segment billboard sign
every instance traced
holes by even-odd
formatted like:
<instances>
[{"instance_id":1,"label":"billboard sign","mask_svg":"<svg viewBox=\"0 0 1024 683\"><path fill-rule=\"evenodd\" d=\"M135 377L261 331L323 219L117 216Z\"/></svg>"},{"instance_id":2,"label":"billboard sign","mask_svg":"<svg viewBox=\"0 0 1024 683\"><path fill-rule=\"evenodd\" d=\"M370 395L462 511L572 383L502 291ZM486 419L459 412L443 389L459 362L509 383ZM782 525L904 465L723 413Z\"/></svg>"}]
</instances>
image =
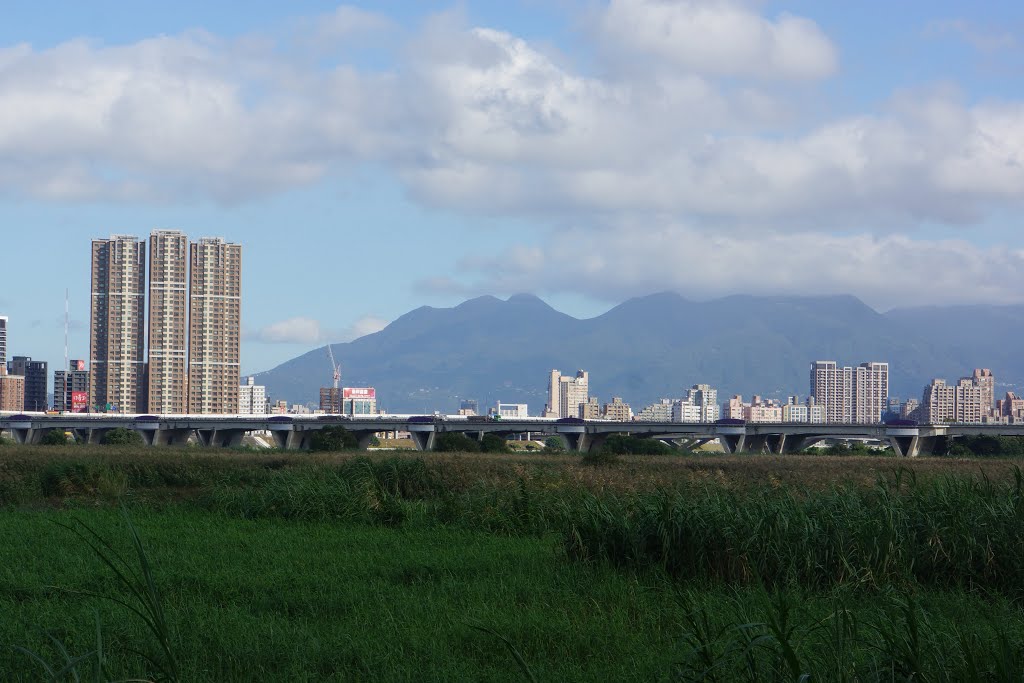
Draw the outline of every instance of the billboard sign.
<instances>
[{"instance_id":1,"label":"billboard sign","mask_svg":"<svg viewBox=\"0 0 1024 683\"><path fill-rule=\"evenodd\" d=\"M86 367L85 366L85 360L71 360L71 371L85 371Z\"/></svg>"},{"instance_id":2,"label":"billboard sign","mask_svg":"<svg viewBox=\"0 0 1024 683\"><path fill-rule=\"evenodd\" d=\"M88 404L88 393L80 391L71 391L71 412L78 413L86 411Z\"/></svg>"},{"instance_id":3,"label":"billboard sign","mask_svg":"<svg viewBox=\"0 0 1024 683\"><path fill-rule=\"evenodd\" d=\"M343 399L375 399L375 388L370 387L366 388L355 388L345 387L343 390Z\"/></svg>"}]
</instances>

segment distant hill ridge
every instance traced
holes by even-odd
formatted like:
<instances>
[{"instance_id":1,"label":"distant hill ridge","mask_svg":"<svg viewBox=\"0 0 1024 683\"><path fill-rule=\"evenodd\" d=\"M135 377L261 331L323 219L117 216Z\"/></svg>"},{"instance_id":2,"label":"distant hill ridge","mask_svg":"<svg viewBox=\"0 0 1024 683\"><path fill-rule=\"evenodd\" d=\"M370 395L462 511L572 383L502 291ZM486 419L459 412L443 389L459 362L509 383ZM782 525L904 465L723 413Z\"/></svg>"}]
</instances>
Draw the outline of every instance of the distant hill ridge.
<instances>
[{"instance_id":1,"label":"distant hill ridge","mask_svg":"<svg viewBox=\"0 0 1024 683\"><path fill-rule=\"evenodd\" d=\"M505 300L482 295L451 308L420 307L400 317L381 331L346 343L331 344L347 386L376 386L380 405L392 412L454 411L462 398L475 398L483 408L497 401L528 403L534 414L546 403L546 375L553 367L568 373L582 367L590 372L591 392L603 402L620 395L637 410L660 397L678 397L694 383L708 383L719 389L720 399L736 393L774 397L808 393L809 362L825 358L849 365L875 360L890 362L890 394L919 398L923 387L933 376L954 380L981 366L994 370L999 396L1009 384L1024 383L1024 306L961 305L902 308L880 314L853 296L801 297L732 296L696 303L670 291L631 299L594 318L578 319L558 311L534 295L518 294ZM330 379L326 348L320 347L256 376L271 396L297 403L315 402Z\"/></svg>"}]
</instances>

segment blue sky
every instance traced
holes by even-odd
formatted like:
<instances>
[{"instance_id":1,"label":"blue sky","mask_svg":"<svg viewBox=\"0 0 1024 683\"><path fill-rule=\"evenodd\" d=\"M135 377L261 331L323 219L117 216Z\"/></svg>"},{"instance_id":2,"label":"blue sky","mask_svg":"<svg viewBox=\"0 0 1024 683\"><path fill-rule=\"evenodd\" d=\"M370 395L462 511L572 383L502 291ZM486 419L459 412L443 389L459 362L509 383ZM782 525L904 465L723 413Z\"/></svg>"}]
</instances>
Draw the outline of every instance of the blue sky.
<instances>
[{"instance_id":1,"label":"blue sky","mask_svg":"<svg viewBox=\"0 0 1024 683\"><path fill-rule=\"evenodd\" d=\"M63 363L63 292L71 291L71 356L87 356L88 240L118 232L146 236L154 228L178 228L193 237L221 236L243 244L243 371L261 371L320 344L353 339L420 305L448 306L478 294L532 291L573 316L593 316L631 296L672 289L697 300L731 294L855 294L874 306L976 302L1021 303L1024 260L1018 219L1024 194L1024 8L1015 2L762 2L738 0L653 0L477 2L251 3L134 3L103 1L5 3L0 22L0 313L10 316L10 352Z\"/></svg>"}]
</instances>

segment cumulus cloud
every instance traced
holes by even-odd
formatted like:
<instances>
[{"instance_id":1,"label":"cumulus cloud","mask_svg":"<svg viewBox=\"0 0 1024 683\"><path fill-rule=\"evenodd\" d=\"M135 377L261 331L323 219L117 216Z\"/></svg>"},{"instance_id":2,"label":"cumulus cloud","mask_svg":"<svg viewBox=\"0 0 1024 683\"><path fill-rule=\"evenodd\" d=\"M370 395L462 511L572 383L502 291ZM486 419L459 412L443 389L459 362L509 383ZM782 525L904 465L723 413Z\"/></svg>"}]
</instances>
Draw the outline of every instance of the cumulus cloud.
<instances>
[{"instance_id":1,"label":"cumulus cloud","mask_svg":"<svg viewBox=\"0 0 1024 683\"><path fill-rule=\"evenodd\" d=\"M248 340L272 344L295 344L310 345L328 342L347 342L379 331L386 327L389 321L374 315L367 315L359 318L345 328L336 330L327 328L317 320L301 316L275 322L245 335Z\"/></svg>"},{"instance_id":2,"label":"cumulus cloud","mask_svg":"<svg viewBox=\"0 0 1024 683\"><path fill-rule=\"evenodd\" d=\"M671 288L692 298L703 299L739 293L771 295L784 294L821 295L854 293L879 310L898 305L971 302L1008 303L1022 300L1018 290L1006 284L1024 279L1024 249L982 248L962 240L921 240L898 234L886 235L764 232L740 235L707 232L687 225L670 223L608 226L595 235L592 229L575 228L554 233L547 243L536 247L515 247L494 257L466 259L460 265L465 293L566 292L596 296L610 302ZM427 292L432 283L422 283Z\"/></svg>"},{"instance_id":3,"label":"cumulus cloud","mask_svg":"<svg viewBox=\"0 0 1024 683\"><path fill-rule=\"evenodd\" d=\"M805 18L784 14L773 20L760 16L752 4L727 0L611 0L599 22L601 44L630 52L653 55L674 66L705 74L791 79L816 79L831 75L836 70L838 59L836 48L815 23Z\"/></svg>"}]
</instances>

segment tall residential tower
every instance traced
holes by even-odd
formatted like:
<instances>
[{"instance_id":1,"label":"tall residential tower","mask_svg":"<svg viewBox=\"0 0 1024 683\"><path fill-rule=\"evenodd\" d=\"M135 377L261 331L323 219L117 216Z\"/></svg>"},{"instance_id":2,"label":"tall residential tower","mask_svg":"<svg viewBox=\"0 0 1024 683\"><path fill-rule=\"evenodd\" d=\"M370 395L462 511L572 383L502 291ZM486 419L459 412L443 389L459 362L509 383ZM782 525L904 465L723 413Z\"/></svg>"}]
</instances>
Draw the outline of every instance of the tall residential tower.
<instances>
[{"instance_id":1,"label":"tall residential tower","mask_svg":"<svg viewBox=\"0 0 1024 683\"><path fill-rule=\"evenodd\" d=\"M188 340L187 329L188 243L185 233L171 230L158 230L151 233L149 259L149 337L148 360L148 412L164 414L184 414L187 408L187 352Z\"/></svg>"},{"instance_id":2,"label":"tall residential tower","mask_svg":"<svg viewBox=\"0 0 1024 683\"><path fill-rule=\"evenodd\" d=\"M216 238L202 238L190 246L188 398L188 413L237 413L239 405L240 351L241 246Z\"/></svg>"},{"instance_id":3,"label":"tall residential tower","mask_svg":"<svg viewBox=\"0 0 1024 683\"><path fill-rule=\"evenodd\" d=\"M89 395L92 405L102 407L109 405L120 412L136 413L146 411L144 343L145 339L145 243L132 236L116 235L109 239L92 240L91 279L90 359L91 370Z\"/></svg>"}]
</instances>

